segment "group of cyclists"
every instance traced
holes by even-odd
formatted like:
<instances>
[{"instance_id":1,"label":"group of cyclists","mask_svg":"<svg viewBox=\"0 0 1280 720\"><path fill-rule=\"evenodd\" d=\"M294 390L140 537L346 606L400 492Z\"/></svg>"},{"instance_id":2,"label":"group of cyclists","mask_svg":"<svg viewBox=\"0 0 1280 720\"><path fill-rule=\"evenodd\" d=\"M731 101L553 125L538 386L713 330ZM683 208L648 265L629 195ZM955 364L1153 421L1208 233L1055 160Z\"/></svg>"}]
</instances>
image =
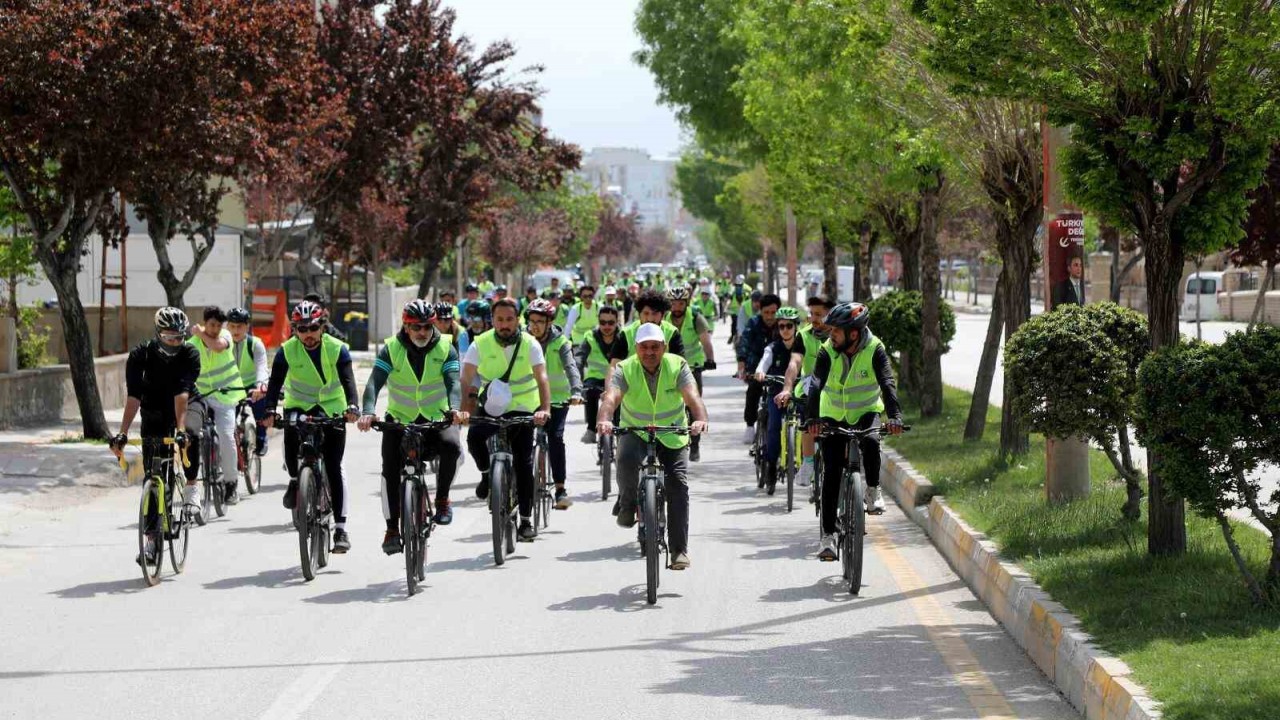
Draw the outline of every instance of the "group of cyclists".
<instances>
[{"instance_id":1,"label":"group of cyclists","mask_svg":"<svg viewBox=\"0 0 1280 720\"><path fill-rule=\"evenodd\" d=\"M400 553L401 475L406 464L398 425L438 423L425 440L437 458L434 524L448 526L455 517L449 494L464 456L461 429L467 427L466 448L481 475L475 495L486 500L490 489L490 437L499 430L495 424L471 424L476 417L529 419L503 428L512 454L519 518L518 541L535 540L535 425L545 432L556 510L570 509L564 431L571 407L583 405L586 427L580 441L593 444L618 428L679 427L682 432L660 435L657 456L665 477L671 570L690 568L688 463L700 461L700 439L709 426L702 397L704 372L716 369L713 324L729 316L739 379L746 384L745 442L754 443L761 396L768 392L766 493L772 495L776 484L783 409L796 402L806 428L797 485L813 481L815 445L823 424L866 430L888 415L888 432L901 432L901 413L888 354L869 328L867 306L809 297L806 316L737 278L688 275L644 277L610 273L600 298L596 286L528 288L523 298L510 297L504 285L467 284L461 300L445 290L434 303L418 298L403 306L399 331L383 341L362 393L358 391L350 350L333 330L322 297L308 296L290 312L291 335L269 361L264 343L250 332L251 316L245 309L205 308L201 324L192 324L183 310L166 306L155 314L155 338L134 347L127 360L127 405L113 449L119 453L137 416L143 439L170 437L190 448L197 445L207 413L213 417L228 505L238 500L234 423L237 406L248 401L260 427L254 452L263 455L278 412L344 419L362 432L382 429L383 552ZM321 447L333 510L333 553L346 553L352 545L346 529L348 495L343 468L347 430L341 422L325 425ZM626 434L618 439L616 523L628 529L636 525L637 479L649 446L637 434ZM818 558L835 560L836 497L846 456L837 438L822 441L822 534ZM879 439L873 434L858 441L867 484L866 512L884 512L879 486ZM284 460L290 479L283 502L291 510L298 495L298 430L284 425ZM185 471L187 510L200 514L198 451ZM387 401L383 422L377 422L376 404L385 389ZM154 542L137 559L147 563L160 544Z\"/></svg>"}]
</instances>

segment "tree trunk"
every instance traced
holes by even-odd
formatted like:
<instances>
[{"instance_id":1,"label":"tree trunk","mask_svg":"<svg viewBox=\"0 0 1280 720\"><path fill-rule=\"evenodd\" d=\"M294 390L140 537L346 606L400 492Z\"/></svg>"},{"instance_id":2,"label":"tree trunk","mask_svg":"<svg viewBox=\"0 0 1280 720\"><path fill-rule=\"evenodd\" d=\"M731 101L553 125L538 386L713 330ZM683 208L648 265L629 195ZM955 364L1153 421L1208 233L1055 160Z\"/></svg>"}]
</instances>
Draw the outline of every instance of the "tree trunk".
<instances>
[{"instance_id":1,"label":"tree trunk","mask_svg":"<svg viewBox=\"0 0 1280 720\"><path fill-rule=\"evenodd\" d=\"M921 382L920 404L922 417L936 417L942 413L943 397L943 386L941 366L942 342L940 321L941 291L939 264L938 224L942 210L940 196L946 184L945 174L939 170L934 172L930 186L920 192L918 217L921 246L922 293Z\"/></svg>"},{"instance_id":2,"label":"tree trunk","mask_svg":"<svg viewBox=\"0 0 1280 720\"><path fill-rule=\"evenodd\" d=\"M1143 229L1142 237L1146 263L1148 313L1151 343L1153 351L1180 342L1178 322L1178 287L1184 260L1182 245L1173 239L1166 224L1168 220L1161 214L1156 217L1151 225ZM1151 555L1180 555L1186 552L1185 508L1183 500L1165 487L1160 474L1161 457L1148 450L1148 493L1149 497L1148 550Z\"/></svg>"},{"instance_id":3,"label":"tree trunk","mask_svg":"<svg viewBox=\"0 0 1280 720\"><path fill-rule=\"evenodd\" d=\"M1247 330L1252 331L1259 320L1259 317L1264 315L1263 311L1265 304L1266 292L1270 289L1274 275L1275 269L1275 263L1267 262L1264 276L1260 283L1258 294L1254 309L1253 309Z\"/></svg>"},{"instance_id":4,"label":"tree trunk","mask_svg":"<svg viewBox=\"0 0 1280 720\"><path fill-rule=\"evenodd\" d=\"M868 228L860 233L859 254L859 269L857 293L859 302L868 303L873 299L872 286L872 265L877 237Z\"/></svg>"},{"instance_id":5,"label":"tree trunk","mask_svg":"<svg viewBox=\"0 0 1280 720\"><path fill-rule=\"evenodd\" d=\"M1116 274L1111 290L1111 301L1117 304L1120 304L1122 289L1125 281L1131 272L1144 258L1145 252L1145 248L1138 251Z\"/></svg>"},{"instance_id":6,"label":"tree trunk","mask_svg":"<svg viewBox=\"0 0 1280 720\"><path fill-rule=\"evenodd\" d=\"M829 302L835 302L838 294L838 268L836 256L836 248L829 235L826 223L820 225L823 256L823 294Z\"/></svg>"},{"instance_id":7,"label":"tree trunk","mask_svg":"<svg viewBox=\"0 0 1280 720\"><path fill-rule=\"evenodd\" d=\"M1038 226L1042 213L1037 212L1025 215L1021 218L1017 227L1004 228L1000 231L1010 233L1000 244L1003 265L999 282L1003 285L1004 303L1005 343L1031 315L1031 295L1030 286L1036 260L1035 245L1035 230ZM1006 371L1002 409L1000 456L1006 458L1026 454L1029 450L1029 436L1025 421L1014 412L1010 385Z\"/></svg>"},{"instance_id":8,"label":"tree trunk","mask_svg":"<svg viewBox=\"0 0 1280 720\"><path fill-rule=\"evenodd\" d=\"M902 289L907 291L916 290L921 290L921 260L920 256L921 248L920 238L917 233L912 232L902 237L895 237L896 244L902 259Z\"/></svg>"},{"instance_id":9,"label":"tree trunk","mask_svg":"<svg viewBox=\"0 0 1280 720\"><path fill-rule=\"evenodd\" d=\"M435 276L443 259L436 257L430 257L423 260L423 270L418 289L418 297L427 297L430 290L435 280Z\"/></svg>"},{"instance_id":10,"label":"tree trunk","mask_svg":"<svg viewBox=\"0 0 1280 720\"><path fill-rule=\"evenodd\" d=\"M1004 320L1003 315L1003 295L1000 282L993 295L990 318L971 403L963 437L967 441L979 441L983 438L990 402L990 394L997 358L999 351Z\"/></svg>"},{"instance_id":11,"label":"tree trunk","mask_svg":"<svg viewBox=\"0 0 1280 720\"><path fill-rule=\"evenodd\" d=\"M198 245L195 236L187 239L193 250L193 263L178 279L168 252L168 245L172 237L171 233L172 221L167 219L163 221L148 221L148 235L158 260L157 279L165 291L167 303L172 307L185 308L184 292L191 287L199 271L211 255L215 238L211 230L204 237L205 242L203 246Z\"/></svg>"}]
</instances>

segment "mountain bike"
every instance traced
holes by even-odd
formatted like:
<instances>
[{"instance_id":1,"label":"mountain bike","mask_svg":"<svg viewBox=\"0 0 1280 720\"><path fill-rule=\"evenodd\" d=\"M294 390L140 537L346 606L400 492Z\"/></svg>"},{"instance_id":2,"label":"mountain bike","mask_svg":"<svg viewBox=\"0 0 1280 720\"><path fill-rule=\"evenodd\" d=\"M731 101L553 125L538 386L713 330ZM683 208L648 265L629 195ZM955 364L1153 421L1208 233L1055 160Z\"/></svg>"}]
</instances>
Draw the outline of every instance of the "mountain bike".
<instances>
[{"instance_id":1,"label":"mountain bike","mask_svg":"<svg viewBox=\"0 0 1280 720\"><path fill-rule=\"evenodd\" d=\"M405 565L408 594L412 597L417 591L419 582L424 581L429 541L435 528L433 504L425 482L427 467L437 453L427 441L427 434L452 426L452 419L434 422L403 424L392 421L375 421L371 426L380 432L393 429L402 431L403 467L401 493L402 497L400 527Z\"/></svg>"},{"instance_id":2,"label":"mountain bike","mask_svg":"<svg viewBox=\"0 0 1280 720\"><path fill-rule=\"evenodd\" d=\"M757 420L755 426L755 433L751 453L753 457L758 489L765 488L772 470L775 486L777 479L776 464L772 469L767 458L768 422L768 403L773 402L774 389L779 386L786 380L783 376L766 375L762 387L761 394L757 409ZM771 488L768 494L772 494Z\"/></svg>"},{"instance_id":3,"label":"mountain bike","mask_svg":"<svg viewBox=\"0 0 1280 720\"><path fill-rule=\"evenodd\" d=\"M842 563L842 576L848 582L850 594L857 595L861 587L866 529L866 512L864 480L861 465L861 455L858 442L861 438L875 434L882 437L889 434L887 426L878 426L863 430L839 427L824 422L819 433L820 438L839 436L846 438L845 448L846 462L841 481L836 529L837 554ZM821 533L821 494L819 490L817 506ZM815 487L822 481L815 478ZM911 430L909 426L904 426L903 431Z\"/></svg>"},{"instance_id":4,"label":"mountain bike","mask_svg":"<svg viewBox=\"0 0 1280 720\"><path fill-rule=\"evenodd\" d=\"M168 542L170 562L176 575L183 572L189 548L190 527L193 519L183 500L182 493L183 486L174 470L175 437L162 437L130 441L129 445L140 446L150 457L150 466L142 487L138 520L138 558L145 584L150 587L158 584L163 563L164 545ZM184 467L189 465L185 445L179 454ZM121 467L127 471L128 466L121 452L117 452ZM153 551L148 560L148 547Z\"/></svg>"},{"instance_id":5,"label":"mountain bike","mask_svg":"<svg viewBox=\"0 0 1280 720\"><path fill-rule=\"evenodd\" d=\"M545 528L549 526L549 520L554 502L554 484L551 471L550 461L549 436L544 426L538 426L535 431L534 494L533 523L535 528L541 527Z\"/></svg>"},{"instance_id":6,"label":"mountain bike","mask_svg":"<svg viewBox=\"0 0 1280 720\"><path fill-rule=\"evenodd\" d=\"M612 490L612 481L615 459L614 439L612 435L597 434L597 463L600 467L602 479L602 500L607 500Z\"/></svg>"},{"instance_id":7,"label":"mountain bike","mask_svg":"<svg viewBox=\"0 0 1280 720\"><path fill-rule=\"evenodd\" d=\"M638 533L642 553L646 561L646 597L648 604L656 604L660 577L659 554L663 556L669 568L669 550L666 540L666 517L665 474L657 456L657 447L660 435L667 434L687 435L690 428L682 426L653 426L645 428L614 428L614 435L632 434L643 440L647 447L646 455L641 464L637 492L637 516L640 520Z\"/></svg>"},{"instance_id":8,"label":"mountain bike","mask_svg":"<svg viewBox=\"0 0 1280 720\"><path fill-rule=\"evenodd\" d=\"M234 479L225 478L221 466L219 440L213 410L204 401L209 397L225 392L251 390L253 387L222 387L205 394L195 393L190 399L188 404L201 403L204 407L201 427L199 431L200 442L201 478L203 486L202 512L197 518L198 525L203 526L207 523L211 509L219 517L223 517L226 512L225 501Z\"/></svg>"},{"instance_id":9,"label":"mountain bike","mask_svg":"<svg viewBox=\"0 0 1280 720\"><path fill-rule=\"evenodd\" d=\"M252 411L252 401L246 398L241 400L236 408L235 442L237 449L237 465L239 473L243 476L247 492L252 495L258 492L261 482L261 457L257 451L258 426Z\"/></svg>"},{"instance_id":10,"label":"mountain bike","mask_svg":"<svg viewBox=\"0 0 1280 720\"><path fill-rule=\"evenodd\" d=\"M293 512L294 525L298 533L300 564L305 580L312 581L318 570L327 566L331 547L331 537L334 525L332 503L322 450L325 440L323 431L327 428L345 427L345 417L323 417L309 416L296 411L286 411L282 419L278 415L276 420L297 429L299 437L298 457L299 461L297 494Z\"/></svg>"},{"instance_id":11,"label":"mountain bike","mask_svg":"<svg viewBox=\"0 0 1280 720\"><path fill-rule=\"evenodd\" d=\"M787 486L787 500L786 504L787 512L792 512L794 504L794 493L797 476L802 461L800 441L801 425L801 414L800 404L804 399L792 396L784 412L781 428L781 459L783 463L781 475Z\"/></svg>"},{"instance_id":12,"label":"mountain bike","mask_svg":"<svg viewBox=\"0 0 1280 720\"><path fill-rule=\"evenodd\" d=\"M489 503L491 515L493 548L495 565L504 565L507 554L514 553L518 517L517 513L518 507L515 484L513 457L507 432L509 428L533 424L533 415L510 418L495 418L483 416L474 416L469 420L473 424L492 425L498 427L498 432L486 440L490 456L490 484Z\"/></svg>"}]
</instances>

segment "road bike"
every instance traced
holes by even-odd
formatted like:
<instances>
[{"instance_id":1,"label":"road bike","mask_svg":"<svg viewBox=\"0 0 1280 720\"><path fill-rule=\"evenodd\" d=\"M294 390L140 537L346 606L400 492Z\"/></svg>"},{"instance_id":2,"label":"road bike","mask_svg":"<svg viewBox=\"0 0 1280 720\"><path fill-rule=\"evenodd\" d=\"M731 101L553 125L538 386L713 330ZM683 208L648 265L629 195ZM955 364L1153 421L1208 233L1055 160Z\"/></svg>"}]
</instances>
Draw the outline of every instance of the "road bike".
<instances>
[{"instance_id":1,"label":"road bike","mask_svg":"<svg viewBox=\"0 0 1280 720\"><path fill-rule=\"evenodd\" d=\"M237 463L238 471L243 477L246 490L250 495L257 493L261 485L261 457L258 453L258 426L252 411L252 401L246 398L238 403L236 409L235 442L237 450Z\"/></svg>"},{"instance_id":2,"label":"road bike","mask_svg":"<svg viewBox=\"0 0 1280 720\"><path fill-rule=\"evenodd\" d=\"M417 591L418 585L425 577L429 540L435 528L435 510L424 479L431 459L438 459L438 454L428 441L428 435L453 425L452 419L434 422L403 424L392 421L374 422L372 427L381 432L393 430L402 432L401 444L403 461L401 492L400 533L402 537L408 593L412 597Z\"/></svg>"},{"instance_id":3,"label":"road bike","mask_svg":"<svg viewBox=\"0 0 1280 720\"><path fill-rule=\"evenodd\" d=\"M283 417L276 420L296 429L299 437L298 458L299 462L297 491L293 514L294 523L298 536L301 569L305 580L312 581L319 570L327 566L331 548L331 538L334 525L331 495L322 449L325 442L324 429L345 427L346 421L344 417L309 416L296 411L286 411Z\"/></svg>"},{"instance_id":4,"label":"road bike","mask_svg":"<svg viewBox=\"0 0 1280 720\"><path fill-rule=\"evenodd\" d=\"M646 443L646 455L640 466L636 517L640 519L638 535L642 554L646 561L646 597L648 604L656 604L660 577L659 555L665 560L668 567L670 551L666 541L666 517L665 474L657 456L657 447L660 435L668 434L689 435L689 428L682 426L652 426L645 428L614 428L614 434L619 435L633 434Z\"/></svg>"},{"instance_id":5,"label":"road bike","mask_svg":"<svg viewBox=\"0 0 1280 720\"><path fill-rule=\"evenodd\" d=\"M533 424L533 417L529 415L510 418L495 418L483 416L473 416L470 420L471 424L491 425L497 427L499 431L486 440L490 457L490 484L489 503L491 515L493 548L495 565L504 565L507 554L515 552L518 511L517 495L515 485L514 466L510 443L507 433L510 428Z\"/></svg>"},{"instance_id":6,"label":"road bike","mask_svg":"<svg viewBox=\"0 0 1280 720\"><path fill-rule=\"evenodd\" d=\"M781 479L786 483L787 491L786 512L792 512L794 504L794 493L798 472L802 463L800 442L801 424L801 412L800 405L804 399L792 396L789 400L784 412L781 428L781 454L782 466Z\"/></svg>"},{"instance_id":7,"label":"road bike","mask_svg":"<svg viewBox=\"0 0 1280 720\"><path fill-rule=\"evenodd\" d=\"M182 490L184 483L180 483L174 469L175 437L162 437L129 441L130 445L141 446L150 460L147 476L143 483L138 516L138 559L146 586L153 586L159 583L165 545L167 540L170 561L175 574L183 573L189 549L190 527L194 519L183 501ZM181 446L180 456L183 467L189 466L185 446ZM128 466L121 452L117 452L121 467L127 471Z\"/></svg>"},{"instance_id":8,"label":"road bike","mask_svg":"<svg viewBox=\"0 0 1280 720\"><path fill-rule=\"evenodd\" d=\"M202 511L197 518L198 525L203 526L207 523L211 510L218 517L223 517L226 512L226 498L233 486L234 479L225 478L221 467L219 439L213 410L205 400L210 397L226 392L252 390L252 387L222 387L203 394L197 392L189 401L189 406L196 403L203 404L202 424L199 430L200 442L201 477L203 486Z\"/></svg>"},{"instance_id":9,"label":"road bike","mask_svg":"<svg viewBox=\"0 0 1280 720\"><path fill-rule=\"evenodd\" d=\"M535 433L535 462L534 466L535 478L534 512L533 523L535 528L541 527L545 528L549 526L549 520L554 503L554 483L551 470L550 459L550 438L545 426L537 426Z\"/></svg>"},{"instance_id":10,"label":"road bike","mask_svg":"<svg viewBox=\"0 0 1280 720\"><path fill-rule=\"evenodd\" d=\"M866 534L866 509L864 480L861 465L861 455L858 441L864 437L872 435L886 436L890 430L885 426L878 426L863 430L839 427L824 422L819 433L820 438L840 436L847 440L844 447L846 459L844 472L842 476L837 510L836 537L837 557L842 561L842 576L848 583L850 595L859 595L862 579L864 551L864 538ZM817 505L821 534L821 492L818 488ZM815 475L815 488L821 484L821 475ZM911 430L909 426L903 426L903 431Z\"/></svg>"},{"instance_id":11,"label":"road bike","mask_svg":"<svg viewBox=\"0 0 1280 720\"><path fill-rule=\"evenodd\" d=\"M615 463L615 450L613 435L597 434L597 463L600 467L602 480L602 500L607 500L612 490L612 481Z\"/></svg>"}]
</instances>

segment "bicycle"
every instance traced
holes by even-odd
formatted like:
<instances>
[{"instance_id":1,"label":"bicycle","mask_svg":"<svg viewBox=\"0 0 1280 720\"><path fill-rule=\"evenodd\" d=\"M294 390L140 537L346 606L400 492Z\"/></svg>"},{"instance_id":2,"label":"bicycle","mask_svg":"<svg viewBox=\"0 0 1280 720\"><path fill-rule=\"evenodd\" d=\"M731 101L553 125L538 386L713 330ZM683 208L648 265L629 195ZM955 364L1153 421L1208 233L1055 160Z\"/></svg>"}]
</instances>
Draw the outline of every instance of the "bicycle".
<instances>
[{"instance_id":1,"label":"bicycle","mask_svg":"<svg viewBox=\"0 0 1280 720\"><path fill-rule=\"evenodd\" d=\"M608 499L612 489L612 481L615 459L614 439L612 435L597 434L597 464L601 467L602 485L602 501Z\"/></svg>"},{"instance_id":2,"label":"bicycle","mask_svg":"<svg viewBox=\"0 0 1280 720\"><path fill-rule=\"evenodd\" d=\"M176 575L184 571L189 548L190 525L194 521L182 498L182 487L174 473L173 461L176 439L171 437L130 440L129 445L140 446L152 455L149 472L143 483L139 509L138 526L139 563L147 587L158 585L163 562L164 546L168 540L170 562ZM182 445L180 454L183 467L189 466L186 447ZM121 450L118 455L121 468L127 470L128 465ZM153 553L149 562L147 551L154 537ZM156 516L154 520L160 527L155 528L150 517L154 509Z\"/></svg>"},{"instance_id":3,"label":"bicycle","mask_svg":"<svg viewBox=\"0 0 1280 720\"><path fill-rule=\"evenodd\" d=\"M646 443L647 451L641 466L637 494L637 516L640 520L638 532L642 555L646 561L646 598L649 605L655 604L660 580L658 559L660 552L667 561L668 568L670 551L666 541L665 475L657 458L658 435L667 434L689 435L689 428L682 426L652 426L645 428L614 428L614 435L634 434Z\"/></svg>"},{"instance_id":4,"label":"bicycle","mask_svg":"<svg viewBox=\"0 0 1280 720\"><path fill-rule=\"evenodd\" d=\"M371 427L380 432L390 429L400 429L403 433L401 442L404 461L402 476L401 535L404 551L407 587L410 597L416 593L420 582L424 580L429 540L435 528L434 516L435 510L425 482L425 477L430 460L436 456L435 450L425 442L425 434L449 427L453 424L451 419L436 422L402 424L392 421L375 421Z\"/></svg>"},{"instance_id":5,"label":"bicycle","mask_svg":"<svg viewBox=\"0 0 1280 720\"><path fill-rule=\"evenodd\" d=\"M225 502L231 481L223 476L220 461L219 437L212 409L206 403L202 415L202 424L199 431L202 468L200 468L203 486L202 511L196 519L198 525L203 526L207 524L211 508L218 518L226 514ZM189 399L189 406L223 392L250 390L254 387L222 387L205 394L197 392Z\"/></svg>"},{"instance_id":6,"label":"bicycle","mask_svg":"<svg viewBox=\"0 0 1280 720\"><path fill-rule=\"evenodd\" d=\"M549 526L549 519L554 501L554 485L550 467L549 448L550 439L545 426L538 426L535 431L535 461L534 465L535 477L535 492L533 512L533 524L535 528L541 527L545 528Z\"/></svg>"},{"instance_id":7,"label":"bicycle","mask_svg":"<svg viewBox=\"0 0 1280 720\"><path fill-rule=\"evenodd\" d=\"M784 413L781 429L781 453L784 471L782 475L787 487L787 498L786 507L788 513L792 511L794 506L794 490L798 472L802 461L800 454L801 413L800 404L804 399L792 396L789 401Z\"/></svg>"},{"instance_id":8,"label":"bicycle","mask_svg":"<svg viewBox=\"0 0 1280 720\"><path fill-rule=\"evenodd\" d=\"M496 426L500 430L487 440L490 457L490 484L489 503L491 515L493 544L495 565L503 565L507 555L515 552L518 507L513 471L513 459L506 431L512 427L534 424L532 415L512 418L472 417L470 423Z\"/></svg>"},{"instance_id":9,"label":"bicycle","mask_svg":"<svg viewBox=\"0 0 1280 720\"><path fill-rule=\"evenodd\" d=\"M757 411L757 420L755 426L755 435L751 452L753 457L758 489L765 488L770 473L769 462L767 458L768 403L773 402L773 389L780 386L785 380L783 376L766 375L763 384ZM776 485L776 468L774 475Z\"/></svg>"},{"instance_id":10,"label":"bicycle","mask_svg":"<svg viewBox=\"0 0 1280 720\"><path fill-rule=\"evenodd\" d=\"M311 417L296 411L286 411L283 417L277 415L276 420L299 431L299 463L297 493L293 513L294 525L298 532L300 563L305 581L313 580L317 572L328 565L333 524L332 503L321 447L324 443L323 429L346 425L345 417Z\"/></svg>"},{"instance_id":11,"label":"bicycle","mask_svg":"<svg viewBox=\"0 0 1280 720\"><path fill-rule=\"evenodd\" d=\"M857 441L866 436L877 434L882 437L889 434L888 426L878 426L863 430L840 427L823 422L819 437L843 436L848 440L845 446L846 460L845 469L841 479L836 530L837 557L842 561L842 577L848 582L850 595L859 595L862 579L866 522L865 491L861 468L861 456ZM818 499L816 504L821 534L821 493L820 488L816 494ZM821 483L821 475L816 475L814 485L816 489ZM903 426L903 431L911 430L909 426Z\"/></svg>"},{"instance_id":12,"label":"bicycle","mask_svg":"<svg viewBox=\"0 0 1280 720\"><path fill-rule=\"evenodd\" d=\"M252 411L252 402L246 398L241 400L236 407L235 443L237 448L237 461L238 471L243 475L247 492L252 495L257 493L261 485L261 457L257 452L257 423Z\"/></svg>"}]
</instances>

